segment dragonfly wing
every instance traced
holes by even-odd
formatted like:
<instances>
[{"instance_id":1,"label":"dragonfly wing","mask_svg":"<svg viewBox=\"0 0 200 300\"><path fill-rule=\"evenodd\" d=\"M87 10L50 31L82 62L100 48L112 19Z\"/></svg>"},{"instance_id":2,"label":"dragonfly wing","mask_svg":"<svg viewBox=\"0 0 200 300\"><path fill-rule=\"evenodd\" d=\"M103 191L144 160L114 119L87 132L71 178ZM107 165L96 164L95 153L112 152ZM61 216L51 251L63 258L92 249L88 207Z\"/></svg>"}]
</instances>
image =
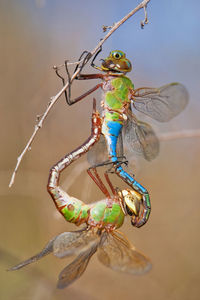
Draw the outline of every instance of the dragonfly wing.
<instances>
[{"instance_id":1,"label":"dragonfly wing","mask_svg":"<svg viewBox=\"0 0 200 300\"><path fill-rule=\"evenodd\" d=\"M97 165L108 160L108 152L106 142L104 135L101 135L100 140L91 148L87 154L87 158L90 165L92 166ZM122 137L122 133L120 133L118 138L117 145L117 156L123 157L123 146Z\"/></svg>"},{"instance_id":2,"label":"dragonfly wing","mask_svg":"<svg viewBox=\"0 0 200 300\"><path fill-rule=\"evenodd\" d=\"M134 121L129 118L128 118L127 122L124 126L123 131L123 138L129 152L133 152L140 155L143 155L144 158L149 161L153 159L158 155L159 151L159 141L155 133L150 125L144 122L139 121L135 118L134 117Z\"/></svg>"},{"instance_id":3,"label":"dragonfly wing","mask_svg":"<svg viewBox=\"0 0 200 300\"><path fill-rule=\"evenodd\" d=\"M123 143L122 131L121 131L118 137L117 144L117 149L116 150L118 158L119 157L123 157L124 154Z\"/></svg>"},{"instance_id":4,"label":"dragonfly wing","mask_svg":"<svg viewBox=\"0 0 200 300\"><path fill-rule=\"evenodd\" d=\"M178 114L184 109L187 104L189 100L189 95L187 89L182 84L178 83L172 83L161 87L157 89L149 88L143 88L136 90L132 104L135 109L149 116L158 121L162 122L166 122L170 120Z\"/></svg>"},{"instance_id":5,"label":"dragonfly wing","mask_svg":"<svg viewBox=\"0 0 200 300\"><path fill-rule=\"evenodd\" d=\"M101 135L99 141L91 148L87 154L87 158L90 165L92 166L103 162L107 160L108 159L107 148L105 139L103 135Z\"/></svg>"},{"instance_id":6,"label":"dragonfly wing","mask_svg":"<svg viewBox=\"0 0 200 300\"><path fill-rule=\"evenodd\" d=\"M42 251L28 259L20 263L9 269L9 271L11 271L18 270L27 265L39 260L45 256L53 252L53 245L54 241L56 238L56 237L54 238L48 242L46 246L44 247Z\"/></svg>"},{"instance_id":7,"label":"dragonfly wing","mask_svg":"<svg viewBox=\"0 0 200 300\"><path fill-rule=\"evenodd\" d=\"M88 249L80 254L79 255L73 262L63 269L61 273L60 272L59 277L57 285L58 288L62 289L66 287L72 283L80 277L84 272L85 271L90 259L95 252L97 251L98 243L96 242L93 246Z\"/></svg>"},{"instance_id":8,"label":"dragonfly wing","mask_svg":"<svg viewBox=\"0 0 200 300\"><path fill-rule=\"evenodd\" d=\"M93 231L84 229L84 230L77 231L71 232L65 232L56 237L56 238L53 243L53 251L54 255L60 258L62 258L66 256L74 255L78 255L83 252L90 248L98 242L99 242L100 238L98 234Z\"/></svg>"},{"instance_id":9,"label":"dragonfly wing","mask_svg":"<svg viewBox=\"0 0 200 300\"><path fill-rule=\"evenodd\" d=\"M114 270L132 274L142 274L150 270L151 266L150 260L142 254L135 249L128 241L128 240L124 238L122 234L117 231L110 233L104 233L102 237L101 242L99 246L97 254L98 254L98 258L102 264Z\"/></svg>"}]
</instances>

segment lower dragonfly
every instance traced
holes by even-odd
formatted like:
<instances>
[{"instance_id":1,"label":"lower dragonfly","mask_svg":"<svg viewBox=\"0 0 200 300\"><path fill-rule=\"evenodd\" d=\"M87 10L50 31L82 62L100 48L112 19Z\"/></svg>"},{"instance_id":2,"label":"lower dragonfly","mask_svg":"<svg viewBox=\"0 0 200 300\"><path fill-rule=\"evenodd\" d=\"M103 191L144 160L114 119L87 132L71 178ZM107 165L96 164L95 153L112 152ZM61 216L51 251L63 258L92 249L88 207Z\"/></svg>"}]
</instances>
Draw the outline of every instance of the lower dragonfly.
<instances>
[{"instance_id":1,"label":"lower dragonfly","mask_svg":"<svg viewBox=\"0 0 200 300\"><path fill-rule=\"evenodd\" d=\"M100 48L91 62L91 66L105 73L94 74L85 74L79 73L76 79L80 80L101 79L103 82L98 84L82 95L72 100L70 99L71 95L70 76L66 60L65 65L69 81L68 94L65 90L66 99L68 106L78 102L93 92L100 88L103 90L103 99L101 103L102 109L102 116L101 135L104 137L97 140L93 143L94 148L88 153L89 157L89 161L93 166L91 169L109 164L111 164L113 171L133 189L142 195L145 211L141 218L136 221L135 226L140 227L146 223L149 217L151 208L149 194L146 188L134 179L134 175L131 175L122 168L123 158L123 141L127 144L127 148L131 151L136 151L143 155L146 160L150 160L156 157L159 151L159 142L152 128L149 124L138 120L134 114L134 110L140 111L154 119L160 122L167 122L177 115L184 109L188 102L188 93L185 87L179 83L171 83L158 88L143 87L135 89L132 81L125 75L132 70L131 62L126 57L125 53L119 50L111 51L108 57L103 59L100 68L93 63L95 59L102 49ZM84 51L79 59L82 63L79 67L81 71L85 64L91 57L91 53ZM65 80L60 74L58 68L55 67L56 73L62 80L65 86ZM106 151L106 161L101 161L101 155ZM121 155L117 150L118 143ZM94 181L96 176L93 176Z\"/></svg>"},{"instance_id":2,"label":"lower dragonfly","mask_svg":"<svg viewBox=\"0 0 200 300\"><path fill-rule=\"evenodd\" d=\"M98 125L101 119L95 109L95 100L92 122L92 135L83 145L80 149L74 151L67 155L51 168L48 184L48 190L51 195L58 210L64 217L69 222L73 223L78 226L85 223L87 227L78 231L62 233L50 240L41 252L9 269L11 271L18 270L23 267L38 260L51 253L60 258L75 255L77 256L73 262L65 267L60 274L57 287L64 288L71 284L82 275L86 268L92 255L96 252L101 263L114 270L134 274L142 274L150 270L151 266L150 260L138 251L134 247L123 234L116 230L123 225L124 219L127 214L131 216L132 223L143 214L143 209L142 196L136 191L129 189L122 190L114 188L107 173L105 173L106 180L113 194L111 195L102 181L96 169L94 170L99 186L108 196L107 198L90 204L86 204L80 200L70 196L59 185L59 181L60 173L79 156L85 153L94 140L98 137Z\"/></svg>"}]
</instances>

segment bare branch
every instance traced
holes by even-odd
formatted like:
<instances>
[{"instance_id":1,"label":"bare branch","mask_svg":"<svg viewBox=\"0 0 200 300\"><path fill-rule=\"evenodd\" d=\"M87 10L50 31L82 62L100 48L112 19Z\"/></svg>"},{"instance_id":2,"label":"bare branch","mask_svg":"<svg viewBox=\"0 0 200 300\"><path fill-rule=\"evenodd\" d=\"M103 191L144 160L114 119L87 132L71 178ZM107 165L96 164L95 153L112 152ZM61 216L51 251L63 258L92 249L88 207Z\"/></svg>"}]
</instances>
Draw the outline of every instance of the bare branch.
<instances>
[{"instance_id":1,"label":"bare branch","mask_svg":"<svg viewBox=\"0 0 200 300\"><path fill-rule=\"evenodd\" d=\"M33 133L24 149L20 155L17 159L17 163L13 173L10 181L9 186L10 187L13 185L15 178L16 173L18 169L23 157L28 150L29 150L34 139L39 129L42 127L43 123L47 116L49 112L59 98L67 88L69 86L69 82L67 82L63 88L53 97L52 97L50 102L46 110L39 121L35 126L34 132ZM98 50L111 35L126 21L138 11L143 8L145 9L145 19L147 22L146 15L146 9L147 3L151 0L144 0L134 9L118 22L113 25L111 29L106 35L90 53L91 53L91 58ZM78 68L76 72L72 75L71 82L74 80L79 73L80 72L80 68Z\"/></svg>"},{"instance_id":2,"label":"bare branch","mask_svg":"<svg viewBox=\"0 0 200 300\"><path fill-rule=\"evenodd\" d=\"M147 5L145 5L144 8L145 17L143 21L141 21L141 28L143 29L145 24L148 24L149 20L148 22L147 9L146 11Z\"/></svg>"}]
</instances>

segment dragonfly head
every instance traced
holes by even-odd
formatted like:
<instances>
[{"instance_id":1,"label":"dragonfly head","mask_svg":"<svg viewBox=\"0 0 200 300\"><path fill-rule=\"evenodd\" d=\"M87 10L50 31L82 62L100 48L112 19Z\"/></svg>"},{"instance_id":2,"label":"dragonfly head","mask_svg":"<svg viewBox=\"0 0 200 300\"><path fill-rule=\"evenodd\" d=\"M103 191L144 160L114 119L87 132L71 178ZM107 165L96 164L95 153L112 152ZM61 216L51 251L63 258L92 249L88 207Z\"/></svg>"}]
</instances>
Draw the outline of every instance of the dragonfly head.
<instances>
[{"instance_id":1,"label":"dragonfly head","mask_svg":"<svg viewBox=\"0 0 200 300\"><path fill-rule=\"evenodd\" d=\"M108 72L111 71L111 72L124 73L130 72L132 68L131 62L127 59L125 53L119 50L113 50L115 51L111 51L108 57L103 60L101 67L102 71Z\"/></svg>"},{"instance_id":2,"label":"dragonfly head","mask_svg":"<svg viewBox=\"0 0 200 300\"><path fill-rule=\"evenodd\" d=\"M123 198L124 201L126 206L127 213L131 216L139 216L141 201L142 203L142 196L137 192L133 190L127 189L121 191Z\"/></svg>"}]
</instances>

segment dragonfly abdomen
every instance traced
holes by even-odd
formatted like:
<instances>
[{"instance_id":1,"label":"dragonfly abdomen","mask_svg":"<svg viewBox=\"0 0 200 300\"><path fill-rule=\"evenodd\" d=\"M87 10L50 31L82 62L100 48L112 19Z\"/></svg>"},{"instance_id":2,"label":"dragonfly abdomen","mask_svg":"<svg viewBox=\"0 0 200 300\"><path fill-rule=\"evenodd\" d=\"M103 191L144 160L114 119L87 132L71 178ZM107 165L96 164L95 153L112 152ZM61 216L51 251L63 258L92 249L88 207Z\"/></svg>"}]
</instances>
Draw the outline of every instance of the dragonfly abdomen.
<instances>
[{"instance_id":1,"label":"dragonfly abdomen","mask_svg":"<svg viewBox=\"0 0 200 300\"><path fill-rule=\"evenodd\" d=\"M57 187L53 189L52 188L51 192L54 198L54 201L59 211L64 217L68 222L75 223L76 225L80 225L82 223L87 221L89 214L89 205L84 204L82 201L70 196L64 191L63 191L61 187Z\"/></svg>"}]
</instances>

